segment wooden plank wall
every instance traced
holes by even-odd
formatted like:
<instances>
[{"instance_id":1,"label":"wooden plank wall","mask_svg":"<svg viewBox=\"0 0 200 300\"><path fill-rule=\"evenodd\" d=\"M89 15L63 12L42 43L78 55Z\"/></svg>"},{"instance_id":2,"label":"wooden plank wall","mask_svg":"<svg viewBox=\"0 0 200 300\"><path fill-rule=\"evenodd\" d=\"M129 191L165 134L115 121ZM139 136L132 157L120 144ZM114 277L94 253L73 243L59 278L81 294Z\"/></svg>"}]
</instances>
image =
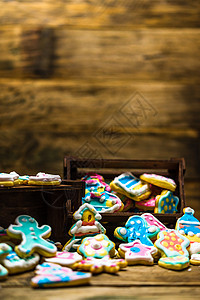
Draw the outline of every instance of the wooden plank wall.
<instances>
[{"instance_id":1,"label":"wooden plank wall","mask_svg":"<svg viewBox=\"0 0 200 300\"><path fill-rule=\"evenodd\" d=\"M0 171L16 170L21 173L33 174L40 170L62 174L62 158L67 154L85 157L151 159L167 159L171 157L185 157L187 170L186 175L186 189L188 203L192 203L195 208L200 210L199 198L200 168L199 143L200 127L200 108L199 104L200 92L200 63L199 59L200 41L200 5L199 1L175 0L122 0L99 0L95 1L85 0L67 1L61 0L0 1L0 155Z\"/></svg>"}]
</instances>

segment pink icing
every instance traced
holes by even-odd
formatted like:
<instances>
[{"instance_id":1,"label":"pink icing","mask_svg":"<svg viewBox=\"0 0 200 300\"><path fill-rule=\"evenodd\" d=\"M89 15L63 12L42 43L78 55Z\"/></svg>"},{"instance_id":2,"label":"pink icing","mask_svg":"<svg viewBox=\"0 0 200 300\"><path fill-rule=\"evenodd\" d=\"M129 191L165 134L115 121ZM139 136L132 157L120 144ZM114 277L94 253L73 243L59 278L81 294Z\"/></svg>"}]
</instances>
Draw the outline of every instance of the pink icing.
<instances>
[{"instance_id":1,"label":"pink icing","mask_svg":"<svg viewBox=\"0 0 200 300\"><path fill-rule=\"evenodd\" d=\"M176 184L174 180L160 175L154 174L150 174L144 173L143 176L145 176L147 178L153 178L159 180L166 181L164 182L169 182L171 184L176 186Z\"/></svg>"},{"instance_id":2,"label":"pink icing","mask_svg":"<svg viewBox=\"0 0 200 300\"><path fill-rule=\"evenodd\" d=\"M148 200L139 201L136 203L138 206L149 207L155 207L155 204L156 200L154 196L153 198L151 198Z\"/></svg>"},{"instance_id":3,"label":"pink icing","mask_svg":"<svg viewBox=\"0 0 200 300\"><path fill-rule=\"evenodd\" d=\"M152 226L156 226L159 227L160 231L165 230L168 228L155 217L151 214L149 213L145 213L141 215L143 216L142 217L147 221L148 225Z\"/></svg>"}]
</instances>

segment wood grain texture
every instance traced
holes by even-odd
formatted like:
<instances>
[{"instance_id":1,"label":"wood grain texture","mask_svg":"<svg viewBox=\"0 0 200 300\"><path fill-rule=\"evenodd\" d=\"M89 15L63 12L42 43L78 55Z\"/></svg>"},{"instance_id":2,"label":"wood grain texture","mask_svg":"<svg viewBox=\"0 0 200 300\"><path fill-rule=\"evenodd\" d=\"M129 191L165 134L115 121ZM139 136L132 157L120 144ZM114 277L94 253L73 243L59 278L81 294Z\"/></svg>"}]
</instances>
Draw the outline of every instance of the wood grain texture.
<instances>
[{"instance_id":1,"label":"wood grain texture","mask_svg":"<svg viewBox=\"0 0 200 300\"><path fill-rule=\"evenodd\" d=\"M198 102L199 86L174 85L161 83L120 85L113 83L113 85L103 84L91 84L80 82L36 81L11 81L1 80L0 85L1 90L0 103L1 132L0 141L1 168L7 171L11 168L23 172L34 173L41 169L62 174L62 161L64 155L75 155L85 157L110 158L114 157L136 159L167 159L171 157L185 157L187 166L187 177L199 176L199 107ZM187 102L188 95L193 95L190 102ZM168 99L168 105L166 105L166 99Z\"/></svg>"},{"instance_id":2,"label":"wood grain texture","mask_svg":"<svg viewBox=\"0 0 200 300\"><path fill-rule=\"evenodd\" d=\"M123 287L100 287L91 285L93 286L75 287L59 289L54 289L34 290L29 287L22 287L18 288L14 287L6 288L1 289L1 294L3 299L16 300L21 298L21 296L25 300L33 299L37 297L38 300L47 299L49 300L62 299L66 298L66 292L70 300L89 300L94 299L98 300L102 299L107 300L122 300L120 299L129 300L133 299L142 300L148 300L153 299L158 300L162 298L164 300L168 300L169 297L177 300L188 299L192 296L193 299L199 299L200 287L162 287L148 286ZM100 280L101 275L95 277ZM114 276L110 275L109 281Z\"/></svg>"},{"instance_id":3,"label":"wood grain texture","mask_svg":"<svg viewBox=\"0 0 200 300\"><path fill-rule=\"evenodd\" d=\"M11 25L15 24L32 25L59 26L65 25L78 28L105 28L116 27L123 31L124 28L147 27L158 28L165 27L174 28L193 27L199 27L200 23L199 19L200 11L200 6L198 1L191 2L186 0L176 1L166 0L168 1L156 0L151 1L145 0L127 0L129 1L120 0L116 1L112 0L103 0L91 1L79 0L75 1L71 0L67 1L61 0L56 1L51 0L33 1L9 1L9 2L1 0L0 3L1 7L0 14L0 24L7 24Z\"/></svg>"},{"instance_id":4,"label":"wood grain texture","mask_svg":"<svg viewBox=\"0 0 200 300\"><path fill-rule=\"evenodd\" d=\"M197 59L200 49L200 29L184 29L180 30L162 29L153 29L126 31L98 30L72 30L65 28L58 28L54 29L38 27L32 27L27 29L20 26L14 27L1 27L0 46L2 49L0 61L0 77L47 77L71 79L79 79L83 78L87 80L120 80L145 81L150 80L161 81L159 80L168 81L198 82L200 77L200 63Z\"/></svg>"}]
</instances>

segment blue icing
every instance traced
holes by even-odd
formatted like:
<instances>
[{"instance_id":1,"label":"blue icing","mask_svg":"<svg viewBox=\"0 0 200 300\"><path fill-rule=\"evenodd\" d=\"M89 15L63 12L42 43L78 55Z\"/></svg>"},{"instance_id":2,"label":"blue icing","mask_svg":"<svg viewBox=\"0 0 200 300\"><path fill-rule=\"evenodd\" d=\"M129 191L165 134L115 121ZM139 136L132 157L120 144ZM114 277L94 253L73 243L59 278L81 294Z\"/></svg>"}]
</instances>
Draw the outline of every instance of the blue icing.
<instances>
[{"instance_id":1,"label":"blue icing","mask_svg":"<svg viewBox=\"0 0 200 300\"><path fill-rule=\"evenodd\" d=\"M137 247L134 247L130 248L130 251L135 253L139 253L141 250L141 249Z\"/></svg>"},{"instance_id":2,"label":"blue icing","mask_svg":"<svg viewBox=\"0 0 200 300\"><path fill-rule=\"evenodd\" d=\"M158 202L158 213L176 213L177 211L177 207L179 200L180 199L176 196L174 196L172 192L168 191L165 195L161 196Z\"/></svg>"},{"instance_id":3,"label":"blue icing","mask_svg":"<svg viewBox=\"0 0 200 300\"><path fill-rule=\"evenodd\" d=\"M149 227L146 221L140 216L133 216L129 218L125 225L125 227L120 227L116 228L117 233L116 237L125 241L129 243L134 241L136 240L140 240L142 244L148 245L149 246L153 246L153 244L149 238L156 234L155 233L153 234L148 231ZM124 234L120 233L123 232L124 230L124 233L126 229L126 233Z\"/></svg>"},{"instance_id":4,"label":"blue icing","mask_svg":"<svg viewBox=\"0 0 200 300\"><path fill-rule=\"evenodd\" d=\"M189 232L193 232L195 234L199 234L200 232L200 223L198 219L194 217L194 210L186 207L184 215L180 218L179 218L177 222L178 226L177 227L178 230L182 230L184 231L187 236Z\"/></svg>"}]
</instances>

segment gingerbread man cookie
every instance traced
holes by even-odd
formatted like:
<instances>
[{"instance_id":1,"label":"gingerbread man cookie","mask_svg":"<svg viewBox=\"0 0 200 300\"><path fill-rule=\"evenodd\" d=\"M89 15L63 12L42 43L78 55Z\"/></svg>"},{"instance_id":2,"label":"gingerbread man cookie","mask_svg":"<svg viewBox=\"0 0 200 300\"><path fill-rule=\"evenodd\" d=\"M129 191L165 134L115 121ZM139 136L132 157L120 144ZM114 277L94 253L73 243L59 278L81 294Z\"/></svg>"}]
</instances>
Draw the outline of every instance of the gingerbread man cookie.
<instances>
[{"instance_id":1,"label":"gingerbread man cookie","mask_svg":"<svg viewBox=\"0 0 200 300\"><path fill-rule=\"evenodd\" d=\"M45 256L50 257L55 255L57 250L56 246L49 242L44 239L49 237L51 233L51 229L50 226L46 225L39 227L37 221L33 218L27 215L21 215L16 218L17 225L10 225L7 231L9 236L22 240L20 244L15 247L15 251L21 258L27 257L31 255L36 252L40 254Z\"/></svg>"},{"instance_id":2,"label":"gingerbread man cookie","mask_svg":"<svg viewBox=\"0 0 200 300\"><path fill-rule=\"evenodd\" d=\"M155 237L160 230L157 226L149 226L145 220L140 216L134 215L129 218L125 225L125 227L117 227L114 232L114 236L121 240L122 240L129 243L134 241L136 240L140 240L142 244L144 244L148 246L153 246L153 244L150 240Z\"/></svg>"},{"instance_id":3,"label":"gingerbread man cookie","mask_svg":"<svg viewBox=\"0 0 200 300\"><path fill-rule=\"evenodd\" d=\"M174 196L172 192L165 190L163 191L162 191L160 195L156 196L156 199L154 213L176 213L177 211L177 207L179 202L179 198L176 196Z\"/></svg>"},{"instance_id":4,"label":"gingerbread man cookie","mask_svg":"<svg viewBox=\"0 0 200 300\"><path fill-rule=\"evenodd\" d=\"M119 247L118 252L121 257L125 258L128 263L128 265L142 264L143 265L153 265L154 263L154 258L153 258L156 254L157 253L157 249L156 248L152 246L148 246L143 244L138 240L137 240L130 243L124 244L120 244Z\"/></svg>"},{"instance_id":5,"label":"gingerbread man cookie","mask_svg":"<svg viewBox=\"0 0 200 300\"><path fill-rule=\"evenodd\" d=\"M102 217L101 216L93 206L87 203L86 203L79 207L79 209L74 213L73 217L77 222L73 225L69 231L69 234L73 237L63 246L63 251L76 251L82 240L86 237L94 236L101 233L106 233L106 229L101 225L99 221Z\"/></svg>"},{"instance_id":6,"label":"gingerbread man cookie","mask_svg":"<svg viewBox=\"0 0 200 300\"><path fill-rule=\"evenodd\" d=\"M111 241L109 239L105 234L100 234L93 237L90 237L83 239L81 244L78 248L77 250L78 252L79 253L85 257L92 257L101 259L102 258L108 255L110 255L110 257L113 257L115 254L115 244Z\"/></svg>"},{"instance_id":7,"label":"gingerbread man cookie","mask_svg":"<svg viewBox=\"0 0 200 300\"><path fill-rule=\"evenodd\" d=\"M106 256L100 259L92 257L88 257L75 265L76 268L81 270L88 271L92 272L92 273L96 274L104 272L109 273L116 273L123 268L124 268L128 265L127 264L126 260L122 259L111 259L109 255Z\"/></svg>"},{"instance_id":8,"label":"gingerbread man cookie","mask_svg":"<svg viewBox=\"0 0 200 300\"><path fill-rule=\"evenodd\" d=\"M175 191L176 187L176 184L174 180L160 175L154 174L149 174L145 173L140 176L140 179L146 182L154 185L164 189L172 191L172 192Z\"/></svg>"},{"instance_id":9,"label":"gingerbread man cookie","mask_svg":"<svg viewBox=\"0 0 200 300\"><path fill-rule=\"evenodd\" d=\"M166 268L171 269L180 270L189 266L189 255L188 248L190 244L190 241L179 233L179 232L173 229L171 230L169 229L161 231L158 235L158 238L155 244L162 256L158 262L159 265ZM177 256L181 256L185 258L186 259L181 260L180 258L176 258Z\"/></svg>"},{"instance_id":10,"label":"gingerbread man cookie","mask_svg":"<svg viewBox=\"0 0 200 300\"><path fill-rule=\"evenodd\" d=\"M85 273L81 272L73 271L69 268L59 266L59 265L47 263L43 263L42 265L38 265L36 269L36 276L32 278L31 282L31 286L34 288L44 288L53 287L70 286L81 285L89 283L90 277L91 279L91 274L89 273Z\"/></svg>"},{"instance_id":11,"label":"gingerbread man cookie","mask_svg":"<svg viewBox=\"0 0 200 300\"><path fill-rule=\"evenodd\" d=\"M185 236L192 242L196 242L200 243L200 223L198 219L194 217L194 211L192 208L188 207L187 207L183 209L184 215L178 219L176 224L176 228L179 232L181 234Z\"/></svg>"}]
</instances>

